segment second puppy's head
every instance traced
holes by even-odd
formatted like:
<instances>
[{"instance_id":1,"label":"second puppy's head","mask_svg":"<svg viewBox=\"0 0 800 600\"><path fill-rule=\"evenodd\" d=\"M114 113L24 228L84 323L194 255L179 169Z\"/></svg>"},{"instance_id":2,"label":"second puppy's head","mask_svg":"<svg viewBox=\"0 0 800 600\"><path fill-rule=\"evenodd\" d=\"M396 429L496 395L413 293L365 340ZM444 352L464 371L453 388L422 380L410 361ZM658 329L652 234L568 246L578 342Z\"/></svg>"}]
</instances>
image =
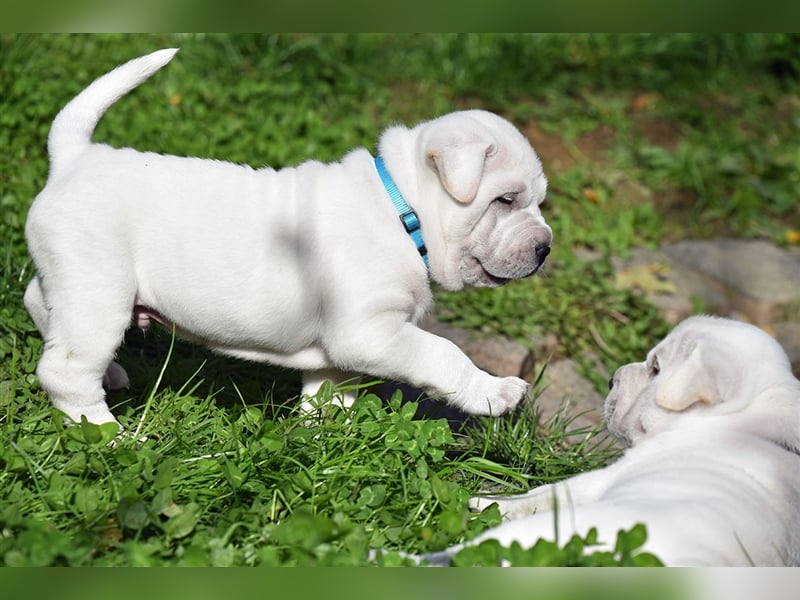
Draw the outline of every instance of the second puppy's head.
<instances>
[{"instance_id":1,"label":"second puppy's head","mask_svg":"<svg viewBox=\"0 0 800 600\"><path fill-rule=\"evenodd\" d=\"M714 427L746 431L764 436L789 448L800 448L800 382L792 375L789 360L780 345L764 331L752 325L732 320L697 315L683 321L661 342L649 352L644 362L628 364L618 369L612 380L605 406L605 415L609 431L629 445L645 437L701 421L714 420Z\"/></svg>"}]
</instances>

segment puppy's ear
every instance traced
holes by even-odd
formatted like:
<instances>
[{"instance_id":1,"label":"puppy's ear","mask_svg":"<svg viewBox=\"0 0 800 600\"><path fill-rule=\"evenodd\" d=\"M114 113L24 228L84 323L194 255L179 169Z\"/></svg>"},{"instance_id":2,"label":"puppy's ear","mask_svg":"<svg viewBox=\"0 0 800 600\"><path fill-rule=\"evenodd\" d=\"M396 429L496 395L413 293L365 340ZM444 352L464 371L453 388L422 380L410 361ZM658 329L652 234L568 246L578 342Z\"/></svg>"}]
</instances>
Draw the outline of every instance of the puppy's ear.
<instances>
[{"instance_id":1,"label":"puppy's ear","mask_svg":"<svg viewBox=\"0 0 800 600\"><path fill-rule=\"evenodd\" d=\"M452 197L462 203L470 203L475 197L483 174L484 164L487 157L496 151L495 145L487 142L472 142L458 143L454 140L442 141L433 140L426 149L426 158L433 162L443 186Z\"/></svg>"},{"instance_id":2,"label":"puppy's ear","mask_svg":"<svg viewBox=\"0 0 800 600\"><path fill-rule=\"evenodd\" d=\"M664 370L658 375L655 399L658 406L672 411L683 411L697 403L704 403L710 405L716 404L720 399L713 362L713 357L705 355L699 343L695 343L688 350L685 355L676 357L678 364L672 365L668 371Z\"/></svg>"}]
</instances>

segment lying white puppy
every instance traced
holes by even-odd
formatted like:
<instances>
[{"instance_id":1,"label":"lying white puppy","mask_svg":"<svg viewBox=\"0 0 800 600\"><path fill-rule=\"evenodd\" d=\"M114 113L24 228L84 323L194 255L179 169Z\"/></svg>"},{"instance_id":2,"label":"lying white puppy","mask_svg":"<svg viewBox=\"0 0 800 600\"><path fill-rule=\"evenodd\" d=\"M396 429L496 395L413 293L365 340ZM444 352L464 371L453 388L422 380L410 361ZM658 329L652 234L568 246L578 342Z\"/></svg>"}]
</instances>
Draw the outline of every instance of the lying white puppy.
<instances>
[{"instance_id":1,"label":"lying white puppy","mask_svg":"<svg viewBox=\"0 0 800 600\"><path fill-rule=\"evenodd\" d=\"M645 549L669 565L754 565L761 566L800 565L800 382L792 375L787 357L778 343L758 328L740 322L710 317L688 318L649 353L645 362L625 365L614 374L605 407L608 429L630 447L619 461L603 469L587 473L516 496L486 496L471 499L471 507L481 509L496 501L507 522L486 532L469 544L495 539L506 545L516 541L528 548L540 538L553 539L556 517L561 543L596 526L604 550L612 549L618 531L643 522L649 531ZM463 546L421 557L435 564L446 564Z\"/></svg>"},{"instance_id":2,"label":"lying white puppy","mask_svg":"<svg viewBox=\"0 0 800 600\"><path fill-rule=\"evenodd\" d=\"M539 210L547 188L539 159L526 139L508 121L485 111L458 112L409 128L394 126L381 135L378 160L360 148L331 165L313 161L278 171L202 159L160 155L90 143L97 121L114 102L169 62L177 50L165 49L131 61L95 81L64 108L55 119L47 142L51 162L48 182L31 207L25 233L38 272L25 293L25 303L46 343L36 374L54 405L73 419L99 423L113 421L102 386L123 387L129 382L123 368L111 361L132 319L143 328L152 319L175 327L178 334L228 355L307 371L304 390L312 394L323 379L343 379L351 372L405 382L441 397L469 413L498 415L513 409L526 393L528 384L515 377L498 378L478 369L455 345L415 326L432 302L429 278L452 290L473 286L494 286L536 273L548 253L552 235Z\"/></svg>"}]
</instances>

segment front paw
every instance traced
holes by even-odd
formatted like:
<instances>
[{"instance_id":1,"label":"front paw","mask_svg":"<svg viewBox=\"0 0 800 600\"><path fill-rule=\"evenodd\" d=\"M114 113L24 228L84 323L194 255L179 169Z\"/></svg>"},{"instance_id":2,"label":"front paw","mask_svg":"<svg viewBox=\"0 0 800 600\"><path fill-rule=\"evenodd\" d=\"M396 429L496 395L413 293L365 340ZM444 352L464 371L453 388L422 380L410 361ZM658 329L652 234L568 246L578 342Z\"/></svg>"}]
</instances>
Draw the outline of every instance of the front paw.
<instances>
[{"instance_id":1,"label":"front paw","mask_svg":"<svg viewBox=\"0 0 800 600\"><path fill-rule=\"evenodd\" d=\"M471 497L468 502L468 506L470 510L476 512L480 512L487 508L492 504L498 502L496 496L486 495L488 496L481 496Z\"/></svg>"},{"instance_id":2,"label":"front paw","mask_svg":"<svg viewBox=\"0 0 800 600\"><path fill-rule=\"evenodd\" d=\"M459 406L467 413L477 415L499 416L511 412L526 396L529 386L525 381L515 377L500 378L481 373L486 377L466 399Z\"/></svg>"},{"instance_id":3,"label":"front paw","mask_svg":"<svg viewBox=\"0 0 800 600\"><path fill-rule=\"evenodd\" d=\"M521 495L485 495L481 496L470 497L468 504L469 509L476 512L482 511L493 504L497 504L501 514L505 514L518 507L521 501Z\"/></svg>"},{"instance_id":4,"label":"front paw","mask_svg":"<svg viewBox=\"0 0 800 600\"><path fill-rule=\"evenodd\" d=\"M536 507L529 504L524 496L479 496L470 498L468 506L473 511L478 512L482 511L493 504L497 504L499 512L502 516L503 521L510 521L536 512Z\"/></svg>"}]
</instances>

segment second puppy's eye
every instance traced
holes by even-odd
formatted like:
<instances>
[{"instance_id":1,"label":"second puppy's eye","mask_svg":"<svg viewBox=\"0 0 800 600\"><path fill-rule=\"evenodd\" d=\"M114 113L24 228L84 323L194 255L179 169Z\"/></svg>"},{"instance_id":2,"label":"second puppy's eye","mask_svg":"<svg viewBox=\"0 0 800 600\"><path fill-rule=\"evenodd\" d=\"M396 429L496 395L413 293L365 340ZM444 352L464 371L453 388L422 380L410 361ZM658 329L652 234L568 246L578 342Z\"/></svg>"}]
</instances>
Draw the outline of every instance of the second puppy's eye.
<instances>
[{"instance_id":1,"label":"second puppy's eye","mask_svg":"<svg viewBox=\"0 0 800 600\"><path fill-rule=\"evenodd\" d=\"M495 202L498 202L504 204L509 205L513 203L517 196L517 192L511 192L502 195L495 198Z\"/></svg>"},{"instance_id":2,"label":"second puppy's eye","mask_svg":"<svg viewBox=\"0 0 800 600\"><path fill-rule=\"evenodd\" d=\"M660 372L660 367L658 359L655 355L650 362L649 369L650 376L653 377L657 376Z\"/></svg>"}]
</instances>

